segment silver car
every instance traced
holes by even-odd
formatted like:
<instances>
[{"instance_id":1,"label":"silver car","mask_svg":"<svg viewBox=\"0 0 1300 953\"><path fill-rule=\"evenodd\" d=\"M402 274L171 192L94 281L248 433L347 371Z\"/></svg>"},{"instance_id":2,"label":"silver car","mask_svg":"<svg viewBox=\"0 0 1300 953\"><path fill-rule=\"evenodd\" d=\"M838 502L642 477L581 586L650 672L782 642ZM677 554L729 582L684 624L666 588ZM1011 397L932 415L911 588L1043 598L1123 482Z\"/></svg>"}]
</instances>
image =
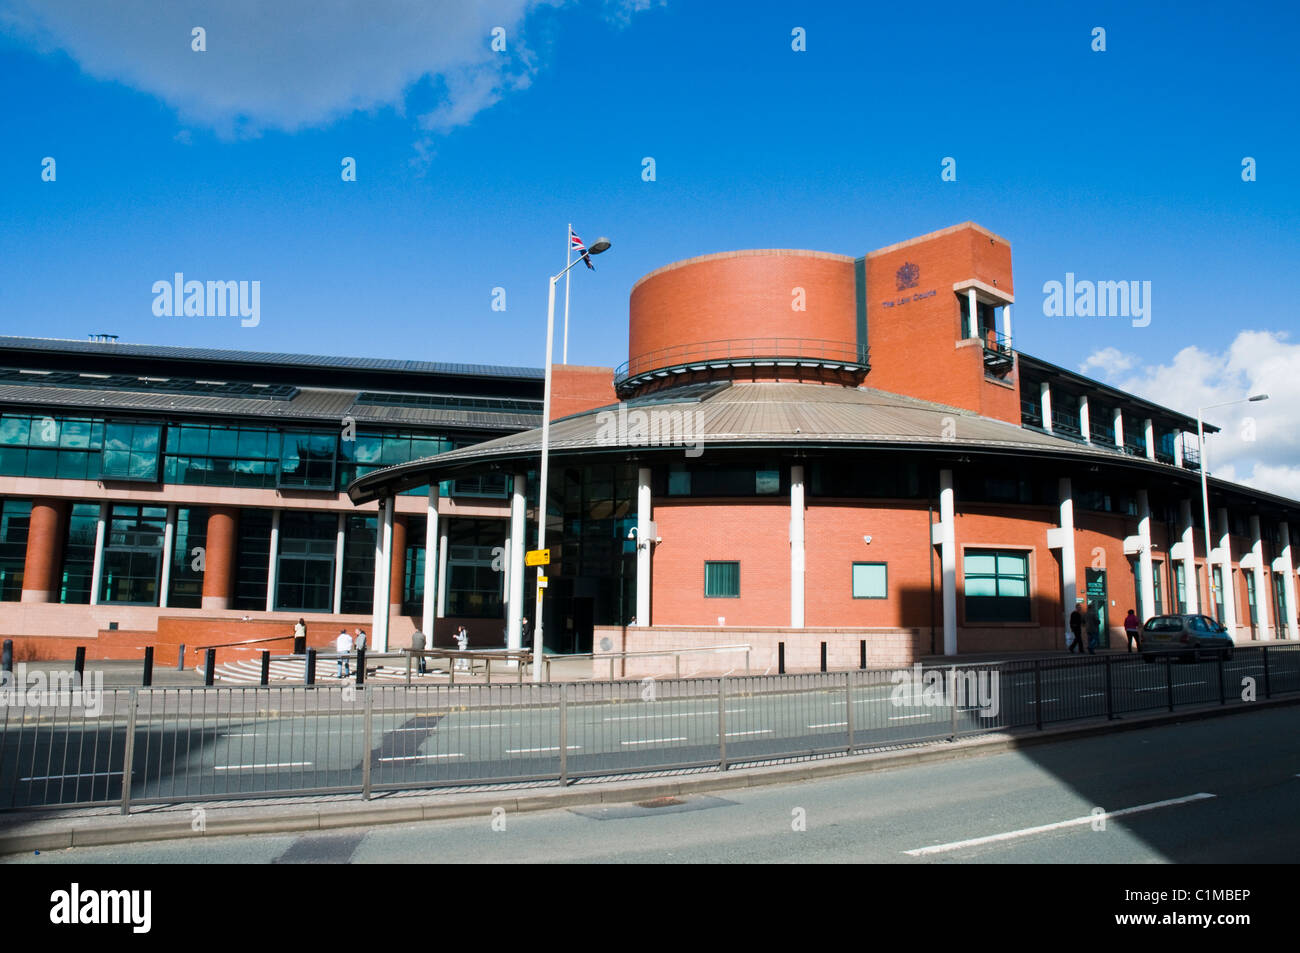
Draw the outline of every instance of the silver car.
<instances>
[{"instance_id":1,"label":"silver car","mask_svg":"<svg viewBox=\"0 0 1300 953\"><path fill-rule=\"evenodd\" d=\"M1172 614L1152 617L1142 627L1140 650L1148 663L1158 656L1171 655L1193 661L1206 657L1219 657L1225 660L1231 659L1234 644L1223 625L1211 618L1200 614Z\"/></svg>"}]
</instances>

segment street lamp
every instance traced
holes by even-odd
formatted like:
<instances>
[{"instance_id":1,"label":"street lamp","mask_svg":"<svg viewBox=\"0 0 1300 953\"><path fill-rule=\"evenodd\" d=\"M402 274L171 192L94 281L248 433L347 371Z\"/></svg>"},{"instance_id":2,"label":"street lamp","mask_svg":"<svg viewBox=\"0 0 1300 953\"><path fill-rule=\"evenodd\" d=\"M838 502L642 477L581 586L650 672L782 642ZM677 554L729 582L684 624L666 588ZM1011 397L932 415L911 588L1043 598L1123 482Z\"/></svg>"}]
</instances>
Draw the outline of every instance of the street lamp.
<instances>
[{"instance_id":1,"label":"street lamp","mask_svg":"<svg viewBox=\"0 0 1300 953\"><path fill-rule=\"evenodd\" d=\"M1210 594L1216 620L1222 622L1218 612L1217 588L1214 582L1213 569L1210 557L1212 549L1210 530L1207 475L1208 464L1203 425L1203 411L1245 402L1257 402L1267 400L1268 394L1257 394L1246 398L1198 408L1197 428L1204 524L1207 572ZM1230 579L1231 570L1229 566L1228 574Z\"/></svg>"},{"instance_id":2,"label":"street lamp","mask_svg":"<svg viewBox=\"0 0 1300 953\"><path fill-rule=\"evenodd\" d=\"M549 280L546 355L540 474L539 481L537 549L545 550L547 506L549 448L549 431L551 400L555 299L556 283L575 265L584 260L585 255L581 255ZM536 624L533 631L533 682L540 682L542 675L543 632L544 626L543 602L544 590L540 584L537 589L536 611ZM593 255L601 254L612 246L606 237L600 237L586 250L586 254ZM537 570L539 584L546 569L540 565Z\"/></svg>"}]
</instances>

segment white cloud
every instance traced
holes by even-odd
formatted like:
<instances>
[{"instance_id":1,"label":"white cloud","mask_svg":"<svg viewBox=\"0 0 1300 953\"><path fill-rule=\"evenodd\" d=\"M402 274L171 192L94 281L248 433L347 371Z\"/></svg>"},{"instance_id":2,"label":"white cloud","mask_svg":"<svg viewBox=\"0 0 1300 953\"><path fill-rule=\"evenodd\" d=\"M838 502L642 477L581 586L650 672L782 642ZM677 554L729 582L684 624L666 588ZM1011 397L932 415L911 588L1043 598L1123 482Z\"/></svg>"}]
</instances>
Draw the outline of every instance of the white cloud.
<instances>
[{"instance_id":1,"label":"white cloud","mask_svg":"<svg viewBox=\"0 0 1300 953\"><path fill-rule=\"evenodd\" d=\"M1095 369L1094 376L1100 379L1107 379L1113 377L1116 373L1130 370L1137 362L1137 358L1133 355L1121 351L1117 348L1111 346L1096 351L1087 357L1083 363L1078 366L1079 373L1088 374Z\"/></svg>"},{"instance_id":2,"label":"white cloud","mask_svg":"<svg viewBox=\"0 0 1300 953\"><path fill-rule=\"evenodd\" d=\"M23 38L43 52L64 51L93 78L117 82L152 95L172 106L185 124L210 128L223 137L254 135L269 129L291 131L325 124L356 111L392 107L402 111L407 91L427 76L444 92L440 103L418 120L427 137L465 124L508 92L526 87L538 66L520 34L527 15L537 7L558 5L564 0L224 0L218 3L187 0L0 0L0 31ZM191 50L191 32L196 26L206 30L206 52ZM506 29L506 52L491 50L493 27Z\"/></svg>"},{"instance_id":3,"label":"white cloud","mask_svg":"<svg viewBox=\"0 0 1300 953\"><path fill-rule=\"evenodd\" d=\"M1213 475L1300 500L1300 430L1294 417L1300 405L1300 344L1289 343L1285 332L1241 331L1223 354L1213 354L1192 346L1179 351L1169 364L1135 366L1125 371L1106 375L1116 387L1193 416L1198 408L1243 399L1254 394L1269 394L1268 401L1234 404L1205 411L1207 421L1223 429L1208 439L1209 470ZM1107 348L1088 357L1084 366L1119 367L1105 362Z\"/></svg>"}]
</instances>

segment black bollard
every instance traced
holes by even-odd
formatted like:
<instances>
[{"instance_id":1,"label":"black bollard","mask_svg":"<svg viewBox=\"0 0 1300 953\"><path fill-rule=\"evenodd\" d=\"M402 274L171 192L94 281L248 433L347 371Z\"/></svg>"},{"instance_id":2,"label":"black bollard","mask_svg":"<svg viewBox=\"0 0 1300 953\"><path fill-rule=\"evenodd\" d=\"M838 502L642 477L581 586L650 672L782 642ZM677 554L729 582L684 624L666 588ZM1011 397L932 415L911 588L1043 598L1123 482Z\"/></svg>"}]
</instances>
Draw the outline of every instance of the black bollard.
<instances>
[{"instance_id":1,"label":"black bollard","mask_svg":"<svg viewBox=\"0 0 1300 953\"><path fill-rule=\"evenodd\" d=\"M866 670L867 666L867 644L865 639L860 640L860 669Z\"/></svg>"},{"instance_id":2,"label":"black bollard","mask_svg":"<svg viewBox=\"0 0 1300 953\"><path fill-rule=\"evenodd\" d=\"M83 646L78 646L75 651L73 684L75 688L81 688L84 683L84 673L86 648Z\"/></svg>"},{"instance_id":3,"label":"black bollard","mask_svg":"<svg viewBox=\"0 0 1300 953\"><path fill-rule=\"evenodd\" d=\"M315 684L315 674L317 651L313 648L308 648L306 655L305 678L305 684L311 686Z\"/></svg>"},{"instance_id":4,"label":"black bollard","mask_svg":"<svg viewBox=\"0 0 1300 953\"><path fill-rule=\"evenodd\" d=\"M778 674L785 674L785 646L784 642L778 642Z\"/></svg>"},{"instance_id":5,"label":"black bollard","mask_svg":"<svg viewBox=\"0 0 1300 953\"><path fill-rule=\"evenodd\" d=\"M185 646L183 643L178 646L178 656L177 671L184 671L185 667Z\"/></svg>"},{"instance_id":6,"label":"black bollard","mask_svg":"<svg viewBox=\"0 0 1300 953\"><path fill-rule=\"evenodd\" d=\"M2 650L0 650L0 671L8 672L12 672L13 668L13 643L12 639L4 639Z\"/></svg>"},{"instance_id":7,"label":"black bollard","mask_svg":"<svg viewBox=\"0 0 1300 953\"><path fill-rule=\"evenodd\" d=\"M363 687L365 680L365 649L360 647L357 651L357 671L356 684Z\"/></svg>"},{"instance_id":8,"label":"black bollard","mask_svg":"<svg viewBox=\"0 0 1300 953\"><path fill-rule=\"evenodd\" d=\"M823 641L820 644L820 669L823 673L827 671L827 643Z\"/></svg>"},{"instance_id":9,"label":"black bollard","mask_svg":"<svg viewBox=\"0 0 1300 953\"><path fill-rule=\"evenodd\" d=\"M271 654L269 650L261 650L261 659L260 686L267 686L269 683L269 674L270 656Z\"/></svg>"},{"instance_id":10,"label":"black bollard","mask_svg":"<svg viewBox=\"0 0 1300 953\"><path fill-rule=\"evenodd\" d=\"M216 648L207 648L205 655L205 663L204 682L205 686L214 686Z\"/></svg>"},{"instance_id":11,"label":"black bollard","mask_svg":"<svg viewBox=\"0 0 1300 953\"><path fill-rule=\"evenodd\" d=\"M142 683L143 687L150 687L152 683L154 652L153 646L146 646L144 652L144 658Z\"/></svg>"}]
</instances>

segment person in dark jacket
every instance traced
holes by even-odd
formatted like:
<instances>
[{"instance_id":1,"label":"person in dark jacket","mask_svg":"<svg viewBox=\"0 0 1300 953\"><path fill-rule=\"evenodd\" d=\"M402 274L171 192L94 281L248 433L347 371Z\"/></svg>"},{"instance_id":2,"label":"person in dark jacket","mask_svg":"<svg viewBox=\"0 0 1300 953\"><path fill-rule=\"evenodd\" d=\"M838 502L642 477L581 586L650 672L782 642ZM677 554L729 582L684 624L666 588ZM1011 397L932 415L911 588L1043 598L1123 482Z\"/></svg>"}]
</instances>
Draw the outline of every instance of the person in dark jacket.
<instances>
[{"instance_id":1,"label":"person in dark jacket","mask_svg":"<svg viewBox=\"0 0 1300 953\"><path fill-rule=\"evenodd\" d=\"M426 640L423 632L417 629L412 636L411 648L413 652L423 652L426 645ZM426 660L425 655L421 654L417 656L418 662L418 674L422 675L426 673Z\"/></svg>"},{"instance_id":2,"label":"person in dark jacket","mask_svg":"<svg viewBox=\"0 0 1300 953\"><path fill-rule=\"evenodd\" d=\"M1077 602L1076 606L1069 619L1069 626L1074 637L1073 641L1068 647L1071 654L1078 648L1080 654L1084 654L1083 632L1086 624L1082 602Z\"/></svg>"}]
</instances>

